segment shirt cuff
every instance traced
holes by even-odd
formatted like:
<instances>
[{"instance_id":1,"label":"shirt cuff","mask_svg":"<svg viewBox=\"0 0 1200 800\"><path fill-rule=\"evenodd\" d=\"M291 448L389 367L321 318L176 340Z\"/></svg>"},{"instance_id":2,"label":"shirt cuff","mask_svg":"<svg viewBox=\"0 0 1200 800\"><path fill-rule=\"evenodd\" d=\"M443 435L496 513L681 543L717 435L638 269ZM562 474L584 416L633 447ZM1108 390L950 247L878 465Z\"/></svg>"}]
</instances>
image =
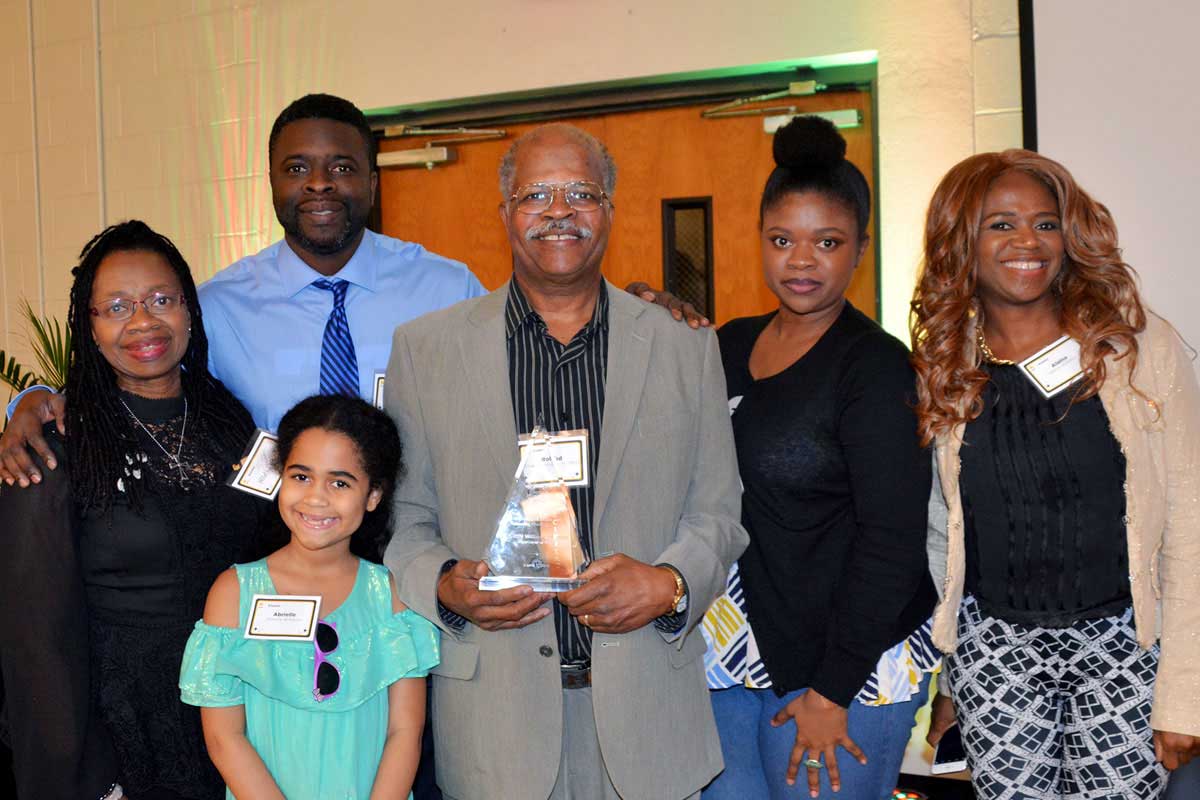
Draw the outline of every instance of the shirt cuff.
<instances>
[{"instance_id":1,"label":"shirt cuff","mask_svg":"<svg viewBox=\"0 0 1200 800\"><path fill-rule=\"evenodd\" d=\"M461 633L465 628L469 620L447 608L435 597L438 614L442 622L456 633ZM451 569L458 561L458 559L448 559L441 567L439 571L439 578Z\"/></svg>"},{"instance_id":2,"label":"shirt cuff","mask_svg":"<svg viewBox=\"0 0 1200 800\"><path fill-rule=\"evenodd\" d=\"M687 618L687 611L660 616L653 621L655 628L663 633L672 634L678 633L685 625Z\"/></svg>"},{"instance_id":3,"label":"shirt cuff","mask_svg":"<svg viewBox=\"0 0 1200 800\"><path fill-rule=\"evenodd\" d=\"M8 404L6 410L7 417L10 421L14 412L21 399L31 392L38 391L48 391L54 394L54 389L45 385L37 384L27 388L16 395Z\"/></svg>"}]
</instances>

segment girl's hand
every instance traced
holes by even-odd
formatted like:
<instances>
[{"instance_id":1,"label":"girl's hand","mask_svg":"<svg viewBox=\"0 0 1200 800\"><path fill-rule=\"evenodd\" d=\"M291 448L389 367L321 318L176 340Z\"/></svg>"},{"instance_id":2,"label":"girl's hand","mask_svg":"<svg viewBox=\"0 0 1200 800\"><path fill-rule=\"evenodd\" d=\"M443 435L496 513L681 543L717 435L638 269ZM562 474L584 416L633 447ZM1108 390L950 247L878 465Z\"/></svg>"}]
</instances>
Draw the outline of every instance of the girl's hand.
<instances>
[{"instance_id":1,"label":"girl's hand","mask_svg":"<svg viewBox=\"0 0 1200 800\"><path fill-rule=\"evenodd\" d=\"M1174 770L1189 763L1192 758L1200 755L1200 737L1166 731L1154 730L1153 736L1156 758L1167 770Z\"/></svg>"},{"instance_id":2,"label":"girl's hand","mask_svg":"<svg viewBox=\"0 0 1200 800\"><path fill-rule=\"evenodd\" d=\"M867 758L847 733L847 710L811 689L789 703L771 721L772 727L780 727L792 718L796 725L795 743L790 758L786 777L788 785L795 785L798 771L806 752L808 761L819 761L824 754L824 766L829 770L830 785L834 792L840 791L840 777L836 754L837 745L843 747L862 764L867 764ZM819 796L819 768L806 764L810 797Z\"/></svg>"}]
</instances>

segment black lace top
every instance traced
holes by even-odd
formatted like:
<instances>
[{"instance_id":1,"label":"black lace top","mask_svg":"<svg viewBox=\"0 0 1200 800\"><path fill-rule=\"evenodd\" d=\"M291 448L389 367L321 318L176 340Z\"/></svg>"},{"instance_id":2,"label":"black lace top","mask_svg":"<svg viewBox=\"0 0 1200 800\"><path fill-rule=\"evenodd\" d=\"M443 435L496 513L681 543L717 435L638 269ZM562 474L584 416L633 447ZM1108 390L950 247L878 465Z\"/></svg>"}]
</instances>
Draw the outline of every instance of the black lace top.
<instances>
[{"instance_id":1,"label":"black lace top","mask_svg":"<svg viewBox=\"0 0 1200 800\"><path fill-rule=\"evenodd\" d=\"M58 470L43 470L44 483L26 490L0 489L0 525L10 557L0 568L4 610L0 612L0 651L20 796L97 798L116 780L135 798L223 798L224 785L206 754L197 710L179 702L178 680L184 645L215 577L232 563L261 557L271 546L263 522L274 514L273 506L222 484L238 454L214 452L204 421L189 415L184 429L184 399L152 400L122 393L129 417L118 422L136 430L141 448L127 455L126 481L145 481L145 509L139 514L118 501L108 514L74 512L61 440L51 441L59 456Z\"/></svg>"}]
</instances>

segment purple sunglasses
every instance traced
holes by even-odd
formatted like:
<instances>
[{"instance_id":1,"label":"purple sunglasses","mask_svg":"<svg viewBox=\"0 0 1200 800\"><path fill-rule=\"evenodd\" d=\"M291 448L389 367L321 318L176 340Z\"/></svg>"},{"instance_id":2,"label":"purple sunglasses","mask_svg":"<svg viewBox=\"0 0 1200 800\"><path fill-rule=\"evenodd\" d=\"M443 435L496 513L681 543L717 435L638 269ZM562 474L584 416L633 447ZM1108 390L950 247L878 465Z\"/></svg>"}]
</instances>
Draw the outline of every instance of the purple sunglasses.
<instances>
[{"instance_id":1,"label":"purple sunglasses","mask_svg":"<svg viewBox=\"0 0 1200 800\"><path fill-rule=\"evenodd\" d=\"M339 691L341 682L340 673L336 666L325 658L339 647L339 639L336 629L336 623L318 620L314 643L315 659L314 657L313 697L318 702L333 696Z\"/></svg>"}]
</instances>

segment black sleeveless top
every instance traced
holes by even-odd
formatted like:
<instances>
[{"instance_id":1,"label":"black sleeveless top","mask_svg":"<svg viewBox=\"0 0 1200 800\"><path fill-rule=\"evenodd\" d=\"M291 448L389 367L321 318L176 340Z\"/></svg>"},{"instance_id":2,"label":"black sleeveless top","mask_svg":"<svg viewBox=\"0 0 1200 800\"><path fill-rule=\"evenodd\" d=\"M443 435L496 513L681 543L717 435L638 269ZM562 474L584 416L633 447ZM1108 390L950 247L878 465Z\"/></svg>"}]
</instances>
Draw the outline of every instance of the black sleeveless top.
<instances>
[{"instance_id":1,"label":"black sleeveless top","mask_svg":"<svg viewBox=\"0 0 1200 800\"><path fill-rule=\"evenodd\" d=\"M1113 434L1099 396L1071 405L1072 388L1046 400L1016 366L985 364L991 379L984 391L982 416L967 424L961 454L961 487L967 548L966 592L974 595L985 614L1014 622L1047 627L1065 627L1077 621L1117 614L1131 604L1125 522L1125 458Z\"/></svg>"}]
</instances>

